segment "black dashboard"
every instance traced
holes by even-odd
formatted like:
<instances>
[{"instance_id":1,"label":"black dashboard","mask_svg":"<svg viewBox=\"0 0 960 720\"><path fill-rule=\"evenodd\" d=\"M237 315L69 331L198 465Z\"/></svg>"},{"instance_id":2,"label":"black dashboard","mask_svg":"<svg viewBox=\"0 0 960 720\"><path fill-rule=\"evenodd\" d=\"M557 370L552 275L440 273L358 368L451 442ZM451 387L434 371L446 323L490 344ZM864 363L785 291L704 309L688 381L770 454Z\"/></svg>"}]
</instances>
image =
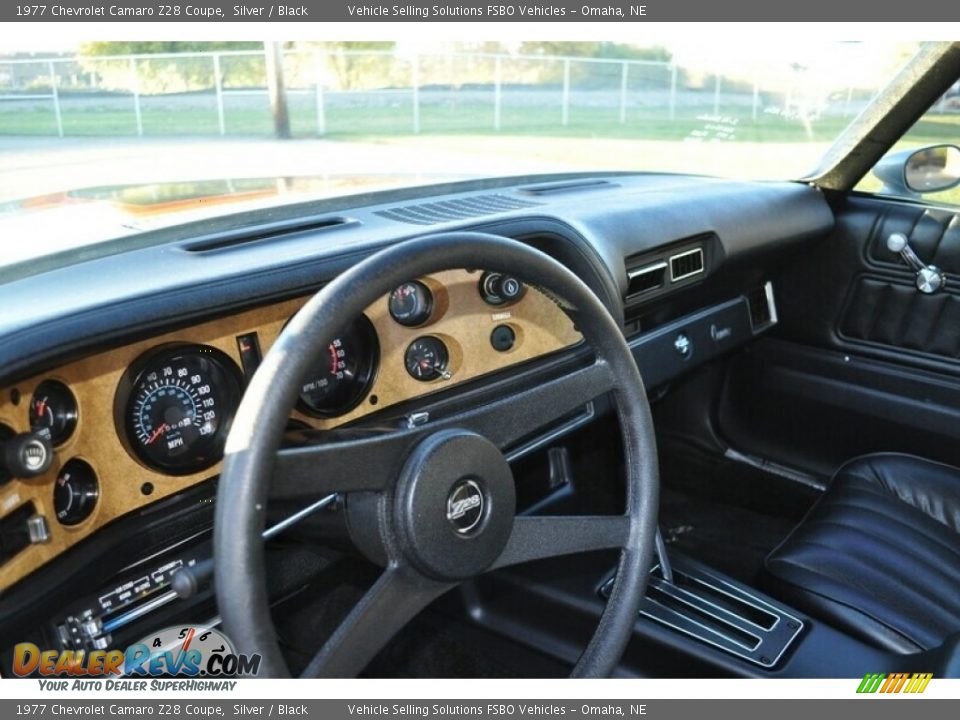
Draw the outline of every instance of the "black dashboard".
<instances>
[{"instance_id":1,"label":"black dashboard","mask_svg":"<svg viewBox=\"0 0 960 720\"><path fill-rule=\"evenodd\" d=\"M47 474L31 481L7 477L0 491L4 546L20 543L0 564L0 615L12 619L0 629L0 645L28 626L83 647L83 617L106 623L168 595L171 569L204 561L216 474L230 415L257 360L308 296L350 265L390 243L429 233L466 229L504 235L531 244L566 264L590 286L622 326L649 388L662 387L683 372L743 344L776 324L776 289L768 282L774 271L831 230L834 216L820 191L802 184L737 182L687 176L608 175L486 181L336 200L236 219L232 227L186 226L174 236L162 232L90 249L82 258L6 269L0 279L0 427L13 434L45 430L57 457ZM574 324L537 288L517 288L474 268L414 279L371 308L330 345L329 367L305 383L291 426L321 430L407 412L413 401L472 402L510 382L530 382L539 373L560 371L582 351ZM75 607L69 603L80 579L97 593ZM48 529L26 526L43 515Z\"/></svg>"}]
</instances>

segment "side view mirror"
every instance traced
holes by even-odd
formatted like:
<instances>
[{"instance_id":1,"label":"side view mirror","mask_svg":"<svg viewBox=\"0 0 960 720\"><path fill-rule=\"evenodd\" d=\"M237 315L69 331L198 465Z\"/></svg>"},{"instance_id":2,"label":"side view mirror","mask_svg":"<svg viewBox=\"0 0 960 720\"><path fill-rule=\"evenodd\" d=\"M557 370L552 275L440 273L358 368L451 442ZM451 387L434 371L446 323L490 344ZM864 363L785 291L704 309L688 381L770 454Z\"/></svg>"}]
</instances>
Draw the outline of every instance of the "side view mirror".
<instances>
[{"instance_id":1,"label":"side view mirror","mask_svg":"<svg viewBox=\"0 0 960 720\"><path fill-rule=\"evenodd\" d=\"M943 144L893 153L883 158L873 170L874 175L884 183L881 192L894 195L916 197L925 194L945 191L960 185L960 146Z\"/></svg>"}]
</instances>

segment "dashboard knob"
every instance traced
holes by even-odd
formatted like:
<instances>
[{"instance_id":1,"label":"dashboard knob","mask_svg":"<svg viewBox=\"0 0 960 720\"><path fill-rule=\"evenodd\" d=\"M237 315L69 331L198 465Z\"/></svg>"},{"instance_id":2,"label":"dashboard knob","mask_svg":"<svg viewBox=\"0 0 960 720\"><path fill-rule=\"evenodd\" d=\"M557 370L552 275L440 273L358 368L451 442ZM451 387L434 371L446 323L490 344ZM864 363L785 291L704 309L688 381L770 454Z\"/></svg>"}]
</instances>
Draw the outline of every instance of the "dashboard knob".
<instances>
[{"instance_id":1,"label":"dashboard knob","mask_svg":"<svg viewBox=\"0 0 960 720\"><path fill-rule=\"evenodd\" d=\"M518 279L511 276L503 276L500 282L500 295L504 300L509 301L519 298L523 290L523 285Z\"/></svg>"},{"instance_id":2,"label":"dashboard knob","mask_svg":"<svg viewBox=\"0 0 960 720\"><path fill-rule=\"evenodd\" d=\"M515 301L522 296L524 289L523 283L515 277L496 272L485 272L482 276L480 282L480 292L485 302L491 305L500 305Z\"/></svg>"},{"instance_id":3,"label":"dashboard knob","mask_svg":"<svg viewBox=\"0 0 960 720\"><path fill-rule=\"evenodd\" d=\"M497 352L507 352L514 347L516 340L516 332L508 325L499 325L492 331L490 339L491 345Z\"/></svg>"},{"instance_id":4,"label":"dashboard knob","mask_svg":"<svg viewBox=\"0 0 960 720\"><path fill-rule=\"evenodd\" d=\"M50 468L53 458L53 450L51 442L47 437L39 433L31 433L27 432L15 435L4 440L0 454L0 477L31 478L42 475Z\"/></svg>"}]
</instances>

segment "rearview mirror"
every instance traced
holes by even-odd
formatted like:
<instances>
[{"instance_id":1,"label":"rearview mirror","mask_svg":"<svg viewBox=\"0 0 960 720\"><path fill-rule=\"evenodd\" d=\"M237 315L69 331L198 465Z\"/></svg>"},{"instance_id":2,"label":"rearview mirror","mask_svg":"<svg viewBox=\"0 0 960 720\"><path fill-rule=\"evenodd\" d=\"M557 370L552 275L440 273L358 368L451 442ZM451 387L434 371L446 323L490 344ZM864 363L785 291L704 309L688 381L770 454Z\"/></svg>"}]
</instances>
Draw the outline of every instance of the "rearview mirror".
<instances>
[{"instance_id":1,"label":"rearview mirror","mask_svg":"<svg viewBox=\"0 0 960 720\"><path fill-rule=\"evenodd\" d=\"M924 194L945 191L960 184L960 147L945 144L901 151L887 155L874 167L873 174L884 183L881 193L903 197L919 197Z\"/></svg>"},{"instance_id":2,"label":"rearview mirror","mask_svg":"<svg viewBox=\"0 0 960 720\"><path fill-rule=\"evenodd\" d=\"M960 148L953 145L938 145L915 151L908 157L904 166L904 179L906 187L916 193L927 193L938 192L950 189L960 184Z\"/></svg>"}]
</instances>

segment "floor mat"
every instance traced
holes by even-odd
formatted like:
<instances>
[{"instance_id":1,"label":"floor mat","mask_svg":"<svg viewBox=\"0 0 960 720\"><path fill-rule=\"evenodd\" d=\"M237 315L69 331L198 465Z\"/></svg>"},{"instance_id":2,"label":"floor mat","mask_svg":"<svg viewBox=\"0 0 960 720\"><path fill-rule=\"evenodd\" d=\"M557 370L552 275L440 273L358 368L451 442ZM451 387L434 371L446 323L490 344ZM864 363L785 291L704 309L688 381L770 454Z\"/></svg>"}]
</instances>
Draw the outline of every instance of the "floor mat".
<instances>
[{"instance_id":1,"label":"floor mat","mask_svg":"<svg viewBox=\"0 0 960 720\"><path fill-rule=\"evenodd\" d=\"M749 584L755 584L764 558L794 527L796 521L761 513L664 488L661 493L660 525L668 548L676 548L718 570Z\"/></svg>"},{"instance_id":2,"label":"floor mat","mask_svg":"<svg viewBox=\"0 0 960 720\"><path fill-rule=\"evenodd\" d=\"M436 678L537 678L566 677L571 669L516 643L470 624L428 609L406 626L377 657L364 672L363 677Z\"/></svg>"}]
</instances>

